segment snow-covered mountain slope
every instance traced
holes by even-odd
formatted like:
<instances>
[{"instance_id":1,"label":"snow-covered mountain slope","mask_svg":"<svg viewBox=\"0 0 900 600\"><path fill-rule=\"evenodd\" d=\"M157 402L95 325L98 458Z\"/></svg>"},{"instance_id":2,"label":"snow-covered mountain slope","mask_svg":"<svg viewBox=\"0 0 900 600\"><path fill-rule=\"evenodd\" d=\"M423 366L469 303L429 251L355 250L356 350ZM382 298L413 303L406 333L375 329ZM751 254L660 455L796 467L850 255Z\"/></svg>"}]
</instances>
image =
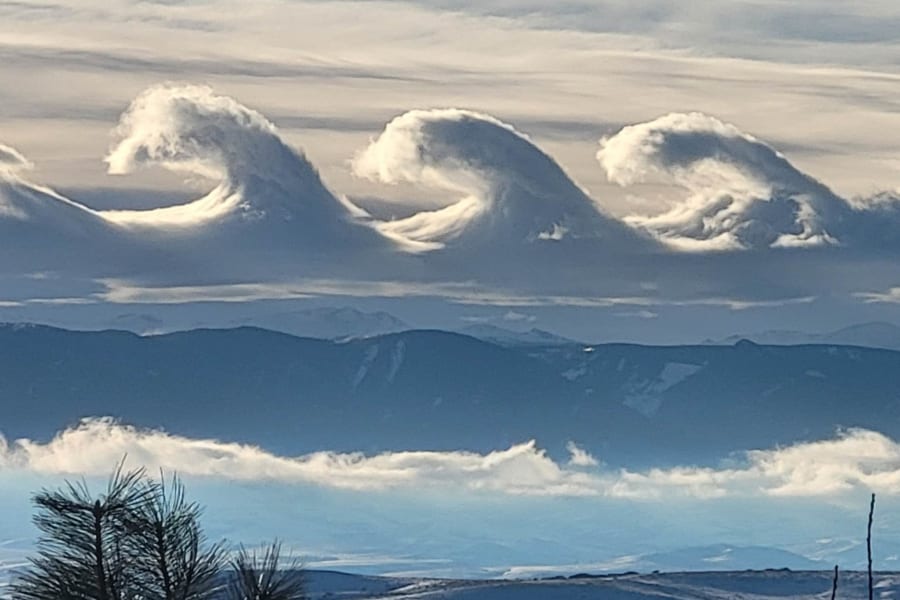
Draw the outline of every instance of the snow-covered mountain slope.
<instances>
[{"instance_id":1,"label":"snow-covered mountain slope","mask_svg":"<svg viewBox=\"0 0 900 600\"><path fill-rule=\"evenodd\" d=\"M398 332L410 329L408 325L396 317L383 311L367 312L350 307L320 307L316 308L272 313L246 318L232 324L236 326L250 326L288 333L301 337L341 340L374 336Z\"/></svg>"},{"instance_id":2,"label":"snow-covered mountain slope","mask_svg":"<svg viewBox=\"0 0 900 600\"><path fill-rule=\"evenodd\" d=\"M459 332L478 339L504 346L544 346L567 345L577 345L578 342L541 329L533 328L525 330L514 330L486 323L480 323L462 327Z\"/></svg>"}]
</instances>

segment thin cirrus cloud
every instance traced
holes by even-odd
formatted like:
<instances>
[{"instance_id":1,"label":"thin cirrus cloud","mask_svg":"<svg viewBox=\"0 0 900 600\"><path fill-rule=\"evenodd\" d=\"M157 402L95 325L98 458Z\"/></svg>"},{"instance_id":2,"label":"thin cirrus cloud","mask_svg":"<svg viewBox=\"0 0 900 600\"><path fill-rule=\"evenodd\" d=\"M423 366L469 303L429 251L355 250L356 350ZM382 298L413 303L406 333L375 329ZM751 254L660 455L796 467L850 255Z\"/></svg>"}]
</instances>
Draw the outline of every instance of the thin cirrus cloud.
<instances>
[{"instance_id":1,"label":"thin cirrus cloud","mask_svg":"<svg viewBox=\"0 0 900 600\"><path fill-rule=\"evenodd\" d=\"M598 460L571 442L568 447L571 457L567 465L556 462L532 441L484 454L469 452L389 452L373 455L322 452L296 457L277 456L257 447L206 439L194 439L122 425L108 419L88 419L44 444L26 439L0 443L0 470L90 476L107 474L109 467L126 454L130 464L155 469L176 470L186 476L247 481L272 481L358 491L463 489L469 492L518 496L595 497L659 500L675 497L699 499L774 497L838 499L867 489L889 496L900 495L900 443L879 433L855 429L841 432L833 439L800 443L777 449L748 451L740 462L718 468L682 467L642 471L604 470Z\"/></svg>"}]
</instances>

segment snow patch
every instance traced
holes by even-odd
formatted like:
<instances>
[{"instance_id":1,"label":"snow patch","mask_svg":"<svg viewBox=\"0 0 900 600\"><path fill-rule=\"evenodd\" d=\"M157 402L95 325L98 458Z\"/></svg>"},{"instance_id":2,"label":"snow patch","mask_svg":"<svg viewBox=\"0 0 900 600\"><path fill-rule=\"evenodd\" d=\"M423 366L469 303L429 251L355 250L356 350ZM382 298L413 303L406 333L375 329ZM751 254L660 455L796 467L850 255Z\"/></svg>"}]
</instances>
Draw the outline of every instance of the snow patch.
<instances>
[{"instance_id":1,"label":"snow patch","mask_svg":"<svg viewBox=\"0 0 900 600\"><path fill-rule=\"evenodd\" d=\"M388 382L393 382L396 375L404 362L406 349L405 341L401 340L392 348L390 367L387 377Z\"/></svg>"},{"instance_id":2,"label":"snow patch","mask_svg":"<svg viewBox=\"0 0 900 600\"><path fill-rule=\"evenodd\" d=\"M375 345L367 349L364 358L357 371L354 377L353 384L353 389L356 389L362 382L368 374L371 367L379 354L379 346Z\"/></svg>"},{"instance_id":3,"label":"snow patch","mask_svg":"<svg viewBox=\"0 0 900 600\"><path fill-rule=\"evenodd\" d=\"M627 393L624 404L648 417L655 416L663 402L662 394L702 370L703 366L685 363L667 363L655 379L629 383L626 387Z\"/></svg>"}]
</instances>

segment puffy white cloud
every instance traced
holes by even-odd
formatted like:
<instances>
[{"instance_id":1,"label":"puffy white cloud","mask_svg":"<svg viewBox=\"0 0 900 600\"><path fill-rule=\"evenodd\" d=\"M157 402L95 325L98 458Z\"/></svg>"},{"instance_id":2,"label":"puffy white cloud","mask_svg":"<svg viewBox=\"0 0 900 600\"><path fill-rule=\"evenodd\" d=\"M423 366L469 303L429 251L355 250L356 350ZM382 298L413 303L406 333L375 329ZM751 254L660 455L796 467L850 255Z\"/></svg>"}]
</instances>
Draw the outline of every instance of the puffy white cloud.
<instances>
[{"instance_id":1,"label":"puffy white cloud","mask_svg":"<svg viewBox=\"0 0 900 600\"><path fill-rule=\"evenodd\" d=\"M566 447L570 455L569 465L575 467L597 467L600 463L595 457L585 450L577 445L575 442L569 441Z\"/></svg>"},{"instance_id":2,"label":"puffy white cloud","mask_svg":"<svg viewBox=\"0 0 900 600\"><path fill-rule=\"evenodd\" d=\"M178 471L187 476L250 481L274 481L352 490L452 489L504 494L546 496L595 496L652 500L679 497L701 499L732 497L815 497L838 501L847 494L870 490L890 496L900 495L900 443L881 434L864 430L846 430L833 439L747 453L741 462L721 467L681 467L640 471L602 469L598 460L575 444L569 444L571 459L567 465L557 463L532 441L484 454L469 452L386 452L374 455L321 452L298 457L278 456L256 447L205 439L194 439L125 426L106 419L91 419L65 431L46 444L23 439L10 443L0 437L0 469L34 471L45 474L80 475L103 475L126 453L130 464Z\"/></svg>"},{"instance_id":3,"label":"puffy white cloud","mask_svg":"<svg viewBox=\"0 0 900 600\"><path fill-rule=\"evenodd\" d=\"M531 442L483 455L469 452L395 452L371 456L322 452L294 458L277 456L255 447L208 440L197 440L119 425L107 419L85 420L77 427L63 432L46 445L26 440L0 445L0 464L5 468L24 468L46 473L102 475L126 453L131 464L176 470L184 475L246 480L275 480L290 483L304 483L345 489L368 490L403 488L441 487L459 485L474 491L497 491L516 494L557 495L583 495L593 493L588 475L568 471L556 464Z\"/></svg>"},{"instance_id":4,"label":"puffy white cloud","mask_svg":"<svg viewBox=\"0 0 900 600\"><path fill-rule=\"evenodd\" d=\"M134 99L121 117L116 133L119 140L106 158L110 173L119 174L128 173L141 166L156 164L218 179L266 168L265 159L279 159L279 143L274 125L259 113L243 106L233 99L215 94L210 87L187 85L162 85L149 88Z\"/></svg>"},{"instance_id":5,"label":"puffy white cloud","mask_svg":"<svg viewBox=\"0 0 900 600\"><path fill-rule=\"evenodd\" d=\"M611 181L623 187L641 183L673 183L687 190L687 197L662 214L653 216L632 215L626 219L632 225L649 231L676 248L693 251L775 247L800 247L838 244L833 230L844 227L841 221L850 210L849 205L822 184L794 168L785 157L765 143L729 124L700 113L673 113L652 121L626 127L613 136L603 139L597 157Z\"/></svg>"}]
</instances>

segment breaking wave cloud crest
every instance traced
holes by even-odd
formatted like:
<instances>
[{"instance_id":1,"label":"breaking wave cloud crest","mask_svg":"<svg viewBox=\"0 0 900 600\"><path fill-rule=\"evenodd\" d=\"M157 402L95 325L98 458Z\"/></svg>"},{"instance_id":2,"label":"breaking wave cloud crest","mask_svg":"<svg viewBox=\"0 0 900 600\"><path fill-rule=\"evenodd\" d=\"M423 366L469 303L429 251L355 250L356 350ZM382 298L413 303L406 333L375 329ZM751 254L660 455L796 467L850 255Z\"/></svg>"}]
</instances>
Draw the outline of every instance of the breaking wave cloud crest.
<instances>
[{"instance_id":1,"label":"breaking wave cloud crest","mask_svg":"<svg viewBox=\"0 0 900 600\"><path fill-rule=\"evenodd\" d=\"M274 125L260 113L244 106L231 98L215 94L210 88L195 86L155 86L138 96L122 116L116 133L119 140L106 158L110 174L126 174L144 166L156 165L217 181L217 186L208 196L185 205L146 211L107 211L102 215L116 224L196 225L234 213L251 220L273 217L283 220L340 218L347 210L324 186L314 168L304 155L284 143Z\"/></svg>"},{"instance_id":2,"label":"breaking wave cloud crest","mask_svg":"<svg viewBox=\"0 0 900 600\"><path fill-rule=\"evenodd\" d=\"M360 219L361 211L329 191L308 159L283 141L274 125L260 113L200 85L158 85L141 92L122 115L115 134L117 140L106 159L110 175L123 175L148 166L158 166L209 182L213 189L205 196L183 204L148 210L95 210L26 179L23 173L30 165L21 154L6 146L0 147L0 224L6 242L13 246L44 244L51 258L37 261L32 253L20 252L20 271L54 270L60 266L52 262L52 255L76 256L91 253L110 256L103 264L110 264L125 256L140 256L146 272L153 273L158 262L212 260L216 269L221 263L257 270L273 255L297 259L318 253L337 254L352 250L393 247ZM97 261L86 260L83 269L96 271ZM133 262L112 268L131 271Z\"/></svg>"},{"instance_id":3,"label":"breaking wave cloud crest","mask_svg":"<svg viewBox=\"0 0 900 600\"><path fill-rule=\"evenodd\" d=\"M569 177L556 162L510 125L488 115L459 109L412 110L392 120L377 139L355 157L354 166L355 175L386 184L409 183L450 192L459 196L457 201L441 209L421 212L407 218L377 224L381 232L433 248L455 242L479 243L497 240L508 243L563 240L567 237L579 238L612 237L617 242L630 237L622 225L608 216Z\"/></svg>"},{"instance_id":4,"label":"breaking wave cloud crest","mask_svg":"<svg viewBox=\"0 0 900 600\"><path fill-rule=\"evenodd\" d=\"M630 225L649 232L673 248L691 251L721 251L778 247L787 248L865 244L879 223L896 222L896 200L880 198L855 204L837 196L827 186L797 169L780 153L769 145L729 124L702 113L673 113L649 122L625 127L618 133L601 141L597 157L610 181L624 187L650 182L674 184L686 190L686 197L661 214L653 216L631 215L625 219Z\"/></svg>"},{"instance_id":5,"label":"breaking wave cloud crest","mask_svg":"<svg viewBox=\"0 0 900 600\"><path fill-rule=\"evenodd\" d=\"M842 432L833 439L801 443L778 449L749 451L737 465L718 468L683 467L642 471L612 470L575 444L569 444L570 461L556 462L532 441L489 453L405 451L375 454L321 452L297 457L279 456L253 446L206 439L196 439L123 425L109 419L87 419L44 444L26 439L9 442L0 437L0 471L102 477L125 454L130 465L177 471L187 476L244 481L269 481L357 491L438 489L518 496L599 497L650 500L680 497L699 499L768 497L835 498L870 490L889 496L900 496L900 443L876 432L855 429Z\"/></svg>"},{"instance_id":6,"label":"breaking wave cloud crest","mask_svg":"<svg viewBox=\"0 0 900 600\"><path fill-rule=\"evenodd\" d=\"M382 185L406 184L451 201L416 204L441 207L426 211L404 206L402 219L380 220L327 187L307 156L286 143L273 123L260 113L204 86L166 84L152 87L140 94L122 114L107 161L110 174L122 175L153 165L205 180L212 191L184 204L145 210L93 209L26 178L30 162L13 148L0 145L0 272L20 277L35 272L59 273L92 281L115 278L180 286L195 284L198 276L209 281L262 284L308 277L389 282L474 282L494 290L586 297L639 297L650 272L656 272L656 291L678 300L726 296L744 282L725 281L744 250L773 250L806 261L810 248L841 254L841 258L865 264L899 252L900 201L891 193L853 201L838 197L825 185L798 170L774 148L728 124L700 113L673 114L629 127L602 141L597 157L611 182L626 187L662 181L678 196L662 214L613 217L525 134L489 115L462 109L412 110L393 119L352 161L353 174ZM813 297L819 283L809 282L800 290L788 266L790 297ZM704 264L682 251L712 254ZM687 289L681 284L690 278L704 283ZM895 273L877 274L878 285Z\"/></svg>"}]
</instances>

